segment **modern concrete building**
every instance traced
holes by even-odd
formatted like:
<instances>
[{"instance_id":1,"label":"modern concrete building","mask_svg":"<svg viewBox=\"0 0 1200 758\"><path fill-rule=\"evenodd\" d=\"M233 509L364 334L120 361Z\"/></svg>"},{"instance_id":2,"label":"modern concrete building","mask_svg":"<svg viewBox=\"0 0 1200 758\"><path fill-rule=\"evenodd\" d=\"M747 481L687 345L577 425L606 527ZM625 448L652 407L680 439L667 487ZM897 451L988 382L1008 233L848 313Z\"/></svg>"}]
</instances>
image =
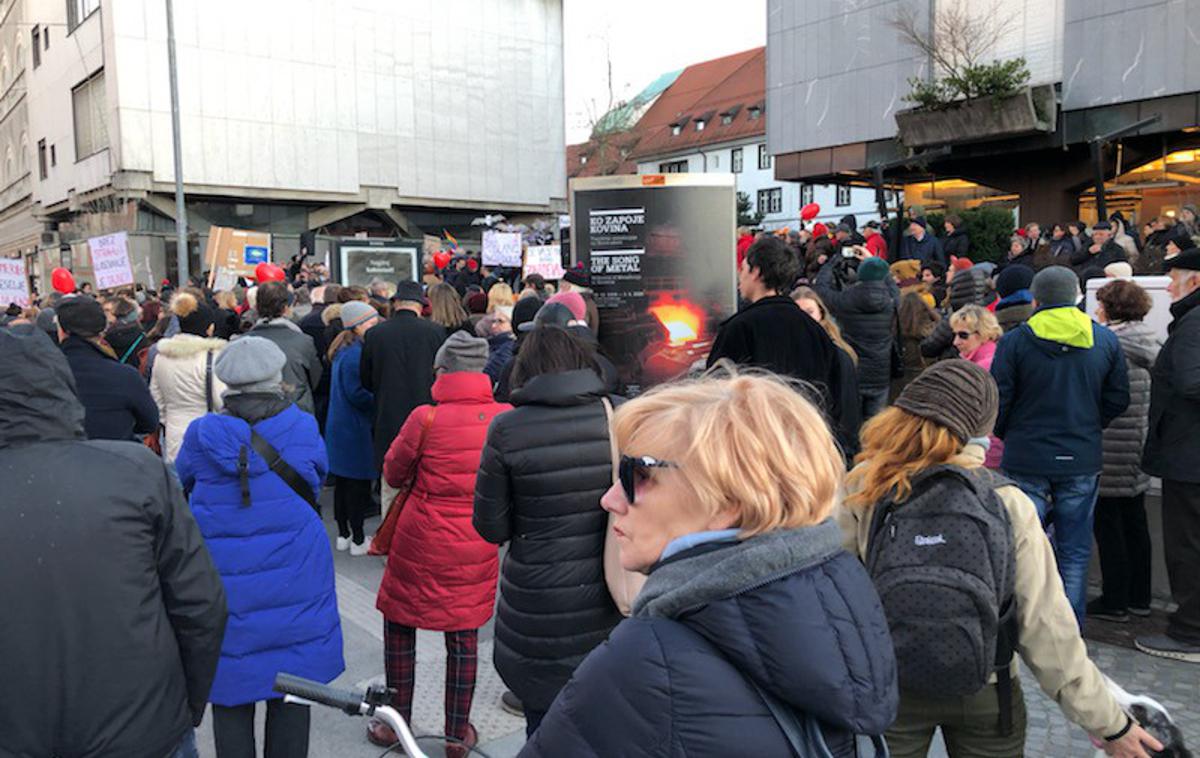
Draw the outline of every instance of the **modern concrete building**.
<instances>
[{"instance_id":1,"label":"modern concrete building","mask_svg":"<svg viewBox=\"0 0 1200 758\"><path fill-rule=\"evenodd\" d=\"M48 35L31 33L30 27L24 20L25 0L4 0L0 5L0 257L33 256L39 244L42 226L32 215L31 147L28 124L28 68L32 55L34 60L41 54L43 46L62 42L61 31ZM37 51L32 51L31 45L37 45Z\"/></svg>"},{"instance_id":2,"label":"modern concrete building","mask_svg":"<svg viewBox=\"0 0 1200 758\"><path fill-rule=\"evenodd\" d=\"M174 0L185 186L192 272L198 272L209 226L218 224L272 233L274 259L285 260L298 250L300 234L314 231L326 236L406 236L462 230L481 213L546 214L565 210L561 0L448 0L436 3L319 0L283 6L271 0ZM174 274L174 179L164 3L159 0L15 0L24 3L26 30L48 30L54 40L27 73L34 212L59 238L44 246L35 274L69 259L79 278L89 279L85 237L120 230L129 231L136 277L149 283Z\"/></svg>"},{"instance_id":3,"label":"modern concrete building","mask_svg":"<svg viewBox=\"0 0 1200 758\"><path fill-rule=\"evenodd\" d=\"M869 184L875 165L888 164L887 183L904 188L907 201L935 209L991 202L1017 206L1023 220L1056 221L1097 215L1093 185L1100 170L1107 185L1107 209L1145 220L1199 199L1200 195L1200 77L1200 0L1001 0L995 18L1012 20L990 54L997 60L1025 57L1030 73L1027 108L1039 123L1027 129L996 129L988 135L989 117L959 126L984 128L984 134L970 134L970 129L951 130L939 140L923 140L898 132L896 115L908 107L909 77L927 78L935 71L930 61L900 35L891 22L901 12L914 12L920 26L954 0L886 0L856 4L821 0L768 0L767 91L767 134L778 180ZM1111 136L1095 161L1089 142L1102 134Z\"/></svg>"}]
</instances>

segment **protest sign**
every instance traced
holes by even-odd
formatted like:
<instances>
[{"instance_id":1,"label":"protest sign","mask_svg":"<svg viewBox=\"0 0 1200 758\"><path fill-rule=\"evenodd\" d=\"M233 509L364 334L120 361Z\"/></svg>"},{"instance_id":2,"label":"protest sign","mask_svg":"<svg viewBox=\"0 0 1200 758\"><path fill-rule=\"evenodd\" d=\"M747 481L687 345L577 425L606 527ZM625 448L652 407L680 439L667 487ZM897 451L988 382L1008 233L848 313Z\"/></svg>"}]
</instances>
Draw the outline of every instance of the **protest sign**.
<instances>
[{"instance_id":1,"label":"protest sign","mask_svg":"<svg viewBox=\"0 0 1200 758\"><path fill-rule=\"evenodd\" d=\"M484 231L482 238L482 264L488 266L502 266L516 268L522 266L522 238L520 233L511 233L491 231Z\"/></svg>"},{"instance_id":2,"label":"protest sign","mask_svg":"<svg viewBox=\"0 0 1200 758\"><path fill-rule=\"evenodd\" d=\"M213 226L210 229L205 257L206 265L210 273L208 286L219 289L228 287L216 287L216 283L232 286L238 277L253 278L256 266L261 263L271 262L271 236L267 233Z\"/></svg>"},{"instance_id":3,"label":"protest sign","mask_svg":"<svg viewBox=\"0 0 1200 758\"><path fill-rule=\"evenodd\" d=\"M524 275L538 274L547 280L560 280L564 273L559 245L528 246L525 257Z\"/></svg>"},{"instance_id":4,"label":"protest sign","mask_svg":"<svg viewBox=\"0 0 1200 758\"><path fill-rule=\"evenodd\" d=\"M128 236L126 231L87 239L95 278L96 289L103 290L134 284L134 278L128 252Z\"/></svg>"},{"instance_id":5,"label":"protest sign","mask_svg":"<svg viewBox=\"0 0 1200 758\"><path fill-rule=\"evenodd\" d=\"M28 280L26 274L25 262L23 258L0 258L0 308L6 307L10 304L14 303L24 308L29 306Z\"/></svg>"}]
</instances>

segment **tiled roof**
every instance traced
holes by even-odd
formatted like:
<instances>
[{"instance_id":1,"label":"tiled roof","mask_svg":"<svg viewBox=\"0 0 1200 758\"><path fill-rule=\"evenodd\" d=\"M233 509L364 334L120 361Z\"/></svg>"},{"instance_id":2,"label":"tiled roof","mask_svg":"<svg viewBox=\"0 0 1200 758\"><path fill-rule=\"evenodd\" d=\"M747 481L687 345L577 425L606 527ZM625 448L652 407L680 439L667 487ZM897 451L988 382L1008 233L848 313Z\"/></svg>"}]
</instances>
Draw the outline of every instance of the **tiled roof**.
<instances>
[{"instance_id":1,"label":"tiled roof","mask_svg":"<svg viewBox=\"0 0 1200 758\"><path fill-rule=\"evenodd\" d=\"M567 156L566 165L568 178L637 173L637 164L632 158L632 153L641 136L635 127L632 131L619 133L573 145L568 145L566 149Z\"/></svg>"},{"instance_id":2,"label":"tiled roof","mask_svg":"<svg viewBox=\"0 0 1200 758\"><path fill-rule=\"evenodd\" d=\"M696 149L706 146L743 138L765 135L766 120L763 116L765 89L765 47L750 50L687 67L647 111L634 129L642 134L630 157L637 159ZM704 129L696 130L697 121L703 121ZM751 113L757 107L758 119L751 118ZM730 124L722 123L726 115L731 116ZM679 127L679 134L673 134L673 127Z\"/></svg>"}]
</instances>

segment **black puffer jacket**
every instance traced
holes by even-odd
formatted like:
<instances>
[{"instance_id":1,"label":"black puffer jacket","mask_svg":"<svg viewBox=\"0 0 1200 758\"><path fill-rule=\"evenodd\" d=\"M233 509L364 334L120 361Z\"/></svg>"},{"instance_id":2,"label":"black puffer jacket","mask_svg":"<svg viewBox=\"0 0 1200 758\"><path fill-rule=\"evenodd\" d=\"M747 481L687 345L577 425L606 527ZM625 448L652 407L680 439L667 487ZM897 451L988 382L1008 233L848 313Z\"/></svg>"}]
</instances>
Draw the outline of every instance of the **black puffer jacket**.
<instances>
[{"instance_id":1,"label":"black puffer jacket","mask_svg":"<svg viewBox=\"0 0 1200 758\"><path fill-rule=\"evenodd\" d=\"M947 260L952 257L968 257L970 250L970 239L966 231L962 229L957 229L948 235L942 242L942 247Z\"/></svg>"},{"instance_id":2,"label":"black puffer jacket","mask_svg":"<svg viewBox=\"0 0 1200 758\"><path fill-rule=\"evenodd\" d=\"M949 286L949 310L927 338L922 341L920 347L921 354L927 358L941 359L958 357L957 351L953 346L954 336L950 316L956 311L966 305L973 304L984 306L988 305L993 296L986 273L980 267L973 267L964 271L956 272Z\"/></svg>"},{"instance_id":3,"label":"black puffer jacket","mask_svg":"<svg viewBox=\"0 0 1200 758\"><path fill-rule=\"evenodd\" d=\"M891 277L881 281L865 282L859 281L842 290L835 289L833 270L833 260L824 266L813 285L842 329L842 334L858 356L857 375L860 392L889 388L891 378L891 358L899 291Z\"/></svg>"},{"instance_id":4,"label":"black puffer jacket","mask_svg":"<svg viewBox=\"0 0 1200 758\"><path fill-rule=\"evenodd\" d=\"M1174 318L1169 328L1169 336L1159 353L1151 372L1152 382L1147 439L1142 462L1142 469L1152 476L1184 482L1200 483L1200 468L1195 463L1200 460L1200 435L1195 434L1200 425L1200 291L1195 291L1170 305Z\"/></svg>"},{"instance_id":5,"label":"black puffer jacket","mask_svg":"<svg viewBox=\"0 0 1200 758\"><path fill-rule=\"evenodd\" d=\"M506 685L531 709L546 710L583 659L621 619L605 584L602 558L608 518L598 501L612 483L611 454L606 414L600 399L606 394L602 380L590 369L535 377L511 394L514 410L498 416L490 426L477 478L473 522L479 534L492 543L511 543L502 567L495 631L495 665Z\"/></svg>"},{"instance_id":6,"label":"black puffer jacket","mask_svg":"<svg viewBox=\"0 0 1200 758\"><path fill-rule=\"evenodd\" d=\"M0 497L0 647L0 756L87 756L91 758L164 758L203 716L218 660L227 613L221 581L177 481L149 449L134 442L83 439L84 410L77 399L66 359L44 334L30 328L0 329Z\"/></svg>"}]
</instances>

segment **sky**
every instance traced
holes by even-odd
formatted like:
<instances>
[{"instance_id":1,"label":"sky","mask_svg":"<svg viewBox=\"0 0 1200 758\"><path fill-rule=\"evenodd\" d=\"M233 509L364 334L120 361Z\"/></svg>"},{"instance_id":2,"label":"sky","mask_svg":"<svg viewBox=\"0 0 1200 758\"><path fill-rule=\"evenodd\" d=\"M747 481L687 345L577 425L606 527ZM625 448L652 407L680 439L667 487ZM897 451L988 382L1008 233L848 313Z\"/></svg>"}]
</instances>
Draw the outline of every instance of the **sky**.
<instances>
[{"instance_id":1,"label":"sky","mask_svg":"<svg viewBox=\"0 0 1200 758\"><path fill-rule=\"evenodd\" d=\"M614 103L632 97L660 75L696 63L764 45L766 38L766 0L564 0L564 43L566 138L568 145L586 141L592 121L604 112L609 102L608 63L611 59Z\"/></svg>"}]
</instances>

